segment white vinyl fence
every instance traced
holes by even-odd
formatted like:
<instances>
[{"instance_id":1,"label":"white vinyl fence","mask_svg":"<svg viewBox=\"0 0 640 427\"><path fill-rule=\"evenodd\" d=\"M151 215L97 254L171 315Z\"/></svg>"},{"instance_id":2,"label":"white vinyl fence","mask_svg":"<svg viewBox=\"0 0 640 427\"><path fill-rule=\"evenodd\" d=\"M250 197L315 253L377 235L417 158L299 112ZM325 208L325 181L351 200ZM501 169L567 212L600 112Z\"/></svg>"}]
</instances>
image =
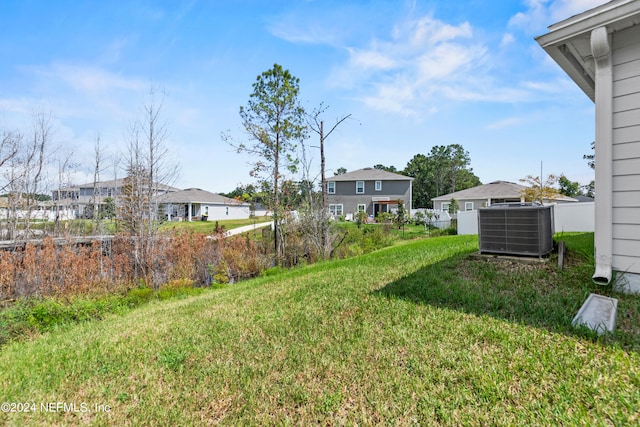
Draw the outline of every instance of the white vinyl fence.
<instances>
[{"instance_id":1,"label":"white vinyl fence","mask_svg":"<svg viewBox=\"0 0 640 427\"><path fill-rule=\"evenodd\" d=\"M440 229L451 227L451 218L450 214L446 211L437 210L429 209L420 208L416 209L411 209L411 217L413 218L417 213L421 213L425 218L427 224Z\"/></svg>"},{"instance_id":2,"label":"white vinyl fence","mask_svg":"<svg viewBox=\"0 0 640 427\"><path fill-rule=\"evenodd\" d=\"M28 218L32 220L55 221L57 215L59 220L69 220L77 218L74 210L70 209L59 209L57 212L52 209L44 209L40 210L25 211L20 210L15 213L17 219L24 219ZM0 208L0 219L6 220L9 214L7 208Z\"/></svg>"},{"instance_id":3,"label":"white vinyl fence","mask_svg":"<svg viewBox=\"0 0 640 427\"><path fill-rule=\"evenodd\" d=\"M595 228L595 211L594 202L587 202L585 203L563 203L554 205L554 220L555 232L593 232ZM457 213L457 231L459 235L464 234L478 234L478 210L472 211L461 211Z\"/></svg>"}]
</instances>

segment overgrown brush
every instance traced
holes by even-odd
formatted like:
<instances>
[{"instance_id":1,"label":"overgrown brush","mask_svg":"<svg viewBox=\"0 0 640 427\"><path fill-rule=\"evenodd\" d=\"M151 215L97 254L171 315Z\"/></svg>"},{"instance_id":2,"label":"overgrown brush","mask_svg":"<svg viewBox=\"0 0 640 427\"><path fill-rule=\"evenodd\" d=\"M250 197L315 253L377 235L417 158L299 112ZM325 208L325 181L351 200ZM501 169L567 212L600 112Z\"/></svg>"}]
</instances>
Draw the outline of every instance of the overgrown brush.
<instances>
[{"instance_id":1,"label":"overgrown brush","mask_svg":"<svg viewBox=\"0 0 640 427\"><path fill-rule=\"evenodd\" d=\"M390 232L390 224L382 225L367 225L369 226L342 228L342 237L334 251L334 256L338 258L347 258L364 254L369 253L375 250L392 245L396 239Z\"/></svg>"},{"instance_id":2,"label":"overgrown brush","mask_svg":"<svg viewBox=\"0 0 640 427\"><path fill-rule=\"evenodd\" d=\"M151 251L142 254L142 263L147 267L141 272L137 267L141 260L134 255L134 238L126 235L117 235L110 241L95 241L91 245L57 244L49 237L39 246L29 243L17 250L0 252L0 301L6 303L25 297L68 297L73 295L125 291L143 284L154 284L155 290L172 281L187 280L201 286L209 285L212 281L209 271L211 266L226 266L224 273L229 281L235 281L258 275L269 264L254 242L242 237L224 238L220 236L216 238L199 233L182 231L174 233L165 233L157 236Z\"/></svg>"}]
</instances>

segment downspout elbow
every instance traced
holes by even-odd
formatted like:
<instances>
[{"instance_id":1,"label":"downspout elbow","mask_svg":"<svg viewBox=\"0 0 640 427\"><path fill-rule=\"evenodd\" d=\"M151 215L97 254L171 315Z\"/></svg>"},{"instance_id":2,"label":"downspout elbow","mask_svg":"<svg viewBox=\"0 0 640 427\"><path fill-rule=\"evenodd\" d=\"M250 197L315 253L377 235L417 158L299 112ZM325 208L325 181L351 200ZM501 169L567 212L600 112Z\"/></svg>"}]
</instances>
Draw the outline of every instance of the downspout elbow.
<instances>
[{"instance_id":1,"label":"downspout elbow","mask_svg":"<svg viewBox=\"0 0 640 427\"><path fill-rule=\"evenodd\" d=\"M605 286L609 284L611 280L612 276L612 268L610 263L597 263L595 269L592 279L594 283L601 286Z\"/></svg>"}]
</instances>

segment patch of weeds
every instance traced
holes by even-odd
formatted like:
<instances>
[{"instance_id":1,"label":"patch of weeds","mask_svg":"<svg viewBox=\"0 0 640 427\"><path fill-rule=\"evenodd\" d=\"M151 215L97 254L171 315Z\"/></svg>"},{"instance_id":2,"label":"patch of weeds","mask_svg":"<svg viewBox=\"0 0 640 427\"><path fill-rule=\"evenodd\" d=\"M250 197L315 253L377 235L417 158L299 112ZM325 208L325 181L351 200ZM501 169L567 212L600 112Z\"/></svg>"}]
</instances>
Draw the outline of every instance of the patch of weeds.
<instances>
[{"instance_id":1,"label":"patch of weeds","mask_svg":"<svg viewBox=\"0 0 640 427\"><path fill-rule=\"evenodd\" d=\"M38 302L31 308L31 312L28 321L32 326L40 327L46 329L57 323L61 323L65 320L67 314L64 306L59 302L55 300L47 298Z\"/></svg>"},{"instance_id":2,"label":"patch of weeds","mask_svg":"<svg viewBox=\"0 0 640 427\"><path fill-rule=\"evenodd\" d=\"M136 307L151 300L154 292L153 289L146 287L140 287L138 288L132 289L128 292L124 298L125 301L129 307Z\"/></svg>"},{"instance_id":3,"label":"patch of weeds","mask_svg":"<svg viewBox=\"0 0 640 427\"><path fill-rule=\"evenodd\" d=\"M130 400L130 397L128 393L124 392L123 393L119 393L116 397L116 401L117 401L120 403L125 403Z\"/></svg>"},{"instance_id":4,"label":"patch of weeds","mask_svg":"<svg viewBox=\"0 0 640 427\"><path fill-rule=\"evenodd\" d=\"M418 417L418 421L420 425L429 425L435 423L436 424L447 423L451 421L447 416L447 411L445 411L439 399L429 396L418 399L416 406L416 410Z\"/></svg>"},{"instance_id":5,"label":"patch of weeds","mask_svg":"<svg viewBox=\"0 0 640 427\"><path fill-rule=\"evenodd\" d=\"M309 399L309 396L306 390L301 387L295 387L293 391L291 393L291 398L296 405L301 406L307 403Z\"/></svg>"},{"instance_id":6,"label":"patch of weeds","mask_svg":"<svg viewBox=\"0 0 640 427\"><path fill-rule=\"evenodd\" d=\"M164 350L158 354L157 359L159 364L167 369L178 372L182 372L186 360L188 356L187 352L180 348L169 348Z\"/></svg>"},{"instance_id":7,"label":"patch of weeds","mask_svg":"<svg viewBox=\"0 0 640 427\"><path fill-rule=\"evenodd\" d=\"M283 273L288 271L287 269L281 266L276 266L267 269L262 272L262 276L265 277L275 276Z\"/></svg>"},{"instance_id":8,"label":"patch of weeds","mask_svg":"<svg viewBox=\"0 0 640 427\"><path fill-rule=\"evenodd\" d=\"M338 392L328 393L324 394L320 403L320 411L324 414L332 414L338 410L342 402L342 395L339 390Z\"/></svg>"},{"instance_id":9,"label":"patch of weeds","mask_svg":"<svg viewBox=\"0 0 640 427\"><path fill-rule=\"evenodd\" d=\"M195 295L199 295L205 291L205 288L182 287L164 287L156 292L156 295L159 300L165 300L177 298L182 298Z\"/></svg>"}]
</instances>

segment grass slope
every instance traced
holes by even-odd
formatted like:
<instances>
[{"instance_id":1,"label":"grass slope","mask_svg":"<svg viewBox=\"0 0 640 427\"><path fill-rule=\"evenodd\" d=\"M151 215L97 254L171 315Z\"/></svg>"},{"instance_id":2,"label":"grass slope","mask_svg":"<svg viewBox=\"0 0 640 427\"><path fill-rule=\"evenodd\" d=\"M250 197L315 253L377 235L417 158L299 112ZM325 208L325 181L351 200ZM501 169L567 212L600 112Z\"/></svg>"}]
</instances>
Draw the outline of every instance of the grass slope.
<instances>
[{"instance_id":1,"label":"grass slope","mask_svg":"<svg viewBox=\"0 0 640 427\"><path fill-rule=\"evenodd\" d=\"M438 425L628 425L640 423L640 361L636 331L630 325L612 337L601 338L570 328L571 319L592 289L589 266L579 261L560 274L550 267L533 267L472 261L465 257L478 246L474 236L454 236L406 243L354 259L332 262L246 282L186 299L154 303L126 314L50 332L31 341L15 342L0 350L0 402L34 402L35 413L0 413L0 422L9 425L208 425L355 424ZM636 300L621 298L621 310L638 312ZM39 405L54 402L58 411L46 411Z\"/></svg>"}]
</instances>

